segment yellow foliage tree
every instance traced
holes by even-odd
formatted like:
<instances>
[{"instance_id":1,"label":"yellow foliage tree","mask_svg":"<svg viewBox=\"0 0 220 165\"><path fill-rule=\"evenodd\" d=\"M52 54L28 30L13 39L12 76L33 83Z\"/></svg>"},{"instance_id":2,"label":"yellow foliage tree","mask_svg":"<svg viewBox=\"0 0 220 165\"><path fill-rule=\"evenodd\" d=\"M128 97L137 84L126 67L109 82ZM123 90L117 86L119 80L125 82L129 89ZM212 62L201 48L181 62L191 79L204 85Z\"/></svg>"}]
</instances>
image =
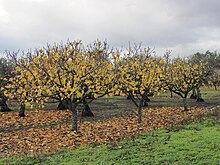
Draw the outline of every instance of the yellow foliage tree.
<instances>
[{"instance_id":1,"label":"yellow foliage tree","mask_svg":"<svg viewBox=\"0 0 220 165\"><path fill-rule=\"evenodd\" d=\"M137 99L133 97L131 97L131 98L133 102L138 108L138 122L141 123L142 117L142 108L144 103L147 98L148 95L152 93L156 93L165 89L163 83L162 84L161 79L164 75L163 74L163 67L164 61L162 60L157 60L156 58L152 58L148 56L144 56L143 54L139 54L135 53L133 54L129 54L124 58L120 60L118 64L119 68L120 77L118 86L122 91L124 93L128 95L135 95Z\"/></svg>"},{"instance_id":2,"label":"yellow foliage tree","mask_svg":"<svg viewBox=\"0 0 220 165\"><path fill-rule=\"evenodd\" d=\"M167 68L166 69L166 76L162 81L166 84L170 91L171 91L180 96L183 100L184 110L187 111L188 109L186 100L189 93L191 91L195 88L196 88L200 87L208 75L206 68L206 64L202 63L194 63L190 60L185 60L182 58L178 58L173 60L169 63Z\"/></svg>"},{"instance_id":3,"label":"yellow foliage tree","mask_svg":"<svg viewBox=\"0 0 220 165\"><path fill-rule=\"evenodd\" d=\"M8 95L12 95L27 104L28 103L32 104L35 103L42 105L50 99L66 100L68 104L68 108L72 111L73 117L72 130L77 131L78 127L77 106L85 99L90 99L92 100L103 96L111 91L114 85L115 79L112 73L112 62L106 58L97 61L97 55L101 55L99 51L91 52L83 48L81 42L75 41L73 42L69 42L65 45L50 47L41 50L37 50L34 55L27 55L27 60L23 59L19 60L19 64L15 70L15 77L8 86L8 88L15 89L14 92L9 92Z\"/></svg>"}]
</instances>

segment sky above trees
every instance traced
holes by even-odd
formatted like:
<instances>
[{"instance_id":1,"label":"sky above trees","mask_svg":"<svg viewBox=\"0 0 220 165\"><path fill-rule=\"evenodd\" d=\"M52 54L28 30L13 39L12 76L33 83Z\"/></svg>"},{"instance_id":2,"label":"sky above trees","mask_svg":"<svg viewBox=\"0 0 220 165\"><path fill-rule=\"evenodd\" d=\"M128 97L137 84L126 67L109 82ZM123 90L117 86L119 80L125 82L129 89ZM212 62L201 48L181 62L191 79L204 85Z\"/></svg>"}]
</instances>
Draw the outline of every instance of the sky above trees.
<instances>
[{"instance_id":1,"label":"sky above trees","mask_svg":"<svg viewBox=\"0 0 220 165\"><path fill-rule=\"evenodd\" d=\"M172 50L173 56L187 56L195 53L199 51L202 52L208 50L220 50L220 14L219 10L220 0L156 0L152 1L148 0L65 0L0 0L0 57L5 50L13 51L39 48L46 45L47 43L52 44L55 42L65 42L68 40L81 40L86 44L93 43L96 39L103 40L107 40L110 45L116 48L122 47L128 47L128 43L138 43L142 42L142 46L148 46L154 48L161 55L167 50Z\"/></svg>"}]
</instances>

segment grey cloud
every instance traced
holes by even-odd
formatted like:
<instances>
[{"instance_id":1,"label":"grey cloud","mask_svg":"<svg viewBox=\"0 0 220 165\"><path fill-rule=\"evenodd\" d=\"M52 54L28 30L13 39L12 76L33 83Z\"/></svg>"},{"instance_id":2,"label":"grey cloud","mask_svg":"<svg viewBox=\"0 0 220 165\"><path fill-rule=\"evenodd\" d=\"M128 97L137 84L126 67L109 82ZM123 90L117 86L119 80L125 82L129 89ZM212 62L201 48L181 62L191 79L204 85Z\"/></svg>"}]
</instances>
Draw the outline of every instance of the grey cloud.
<instances>
[{"instance_id":1,"label":"grey cloud","mask_svg":"<svg viewBox=\"0 0 220 165\"><path fill-rule=\"evenodd\" d=\"M90 43L97 39L103 40L107 39L113 47L127 46L128 41L139 43L140 41L146 46L156 47L159 51L167 49L173 49L173 53L186 55L194 53L196 51L203 51L207 49L219 49L220 35L220 14L219 10L220 0L156 0L152 1L146 0L80 0L66 0L62 1L54 0L0 0L0 39L1 37L0 51L7 49L12 50L19 49L25 50L32 48L40 47L48 43L77 39L81 39L86 43Z\"/></svg>"}]
</instances>

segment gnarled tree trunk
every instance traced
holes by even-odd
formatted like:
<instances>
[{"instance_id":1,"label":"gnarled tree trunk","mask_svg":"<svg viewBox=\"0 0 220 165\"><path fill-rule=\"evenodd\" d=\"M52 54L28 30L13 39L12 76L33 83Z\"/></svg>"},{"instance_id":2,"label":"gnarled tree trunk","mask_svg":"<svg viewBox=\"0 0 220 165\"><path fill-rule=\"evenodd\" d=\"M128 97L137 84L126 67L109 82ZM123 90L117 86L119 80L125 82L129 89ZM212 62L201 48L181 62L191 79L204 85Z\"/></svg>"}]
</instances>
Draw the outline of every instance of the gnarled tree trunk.
<instances>
[{"instance_id":1,"label":"gnarled tree trunk","mask_svg":"<svg viewBox=\"0 0 220 165\"><path fill-rule=\"evenodd\" d=\"M68 105L68 100L60 100L59 104L58 105L57 110L65 110L69 108Z\"/></svg>"},{"instance_id":2,"label":"gnarled tree trunk","mask_svg":"<svg viewBox=\"0 0 220 165\"><path fill-rule=\"evenodd\" d=\"M199 88L200 87L195 87L197 88L193 88L192 92L192 96L191 94L190 99L196 99L196 102L204 102L204 99L202 97L201 92Z\"/></svg>"},{"instance_id":3,"label":"gnarled tree trunk","mask_svg":"<svg viewBox=\"0 0 220 165\"><path fill-rule=\"evenodd\" d=\"M72 112L72 126L71 130L74 131L76 131L77 133L78 129L78 112L76 108L77 107L77 103L71 100L70 99L68 103L69 107L69 108Z\"/></svg>"},{"instance_id":4,"label":"gnarled tree trunk","mask_svg":"<svg viewBox=\"0 0 220 165\"><path fill-rule=\"evenodd\" d=\"M127 97L128 100L134 99L134 94L133 96L132 92L129 92L128 96Z\"/></svg>"},{"instance_id":5,"label":"gnarled tree trunk","mask_svg":"<svg viewBox=\"0 0 220 165\"><path fill-rule=\"evenodd\" d=\"M8 107L7 103L7 99L1 92L0 94L0 111L3 112L7 112L12 110Z\"/></svg>"},{"instance_id":6,"label":"gnarled tree trunk","mask_svg":"<svg viewBox=\"0 0 220 165\"><path fill-rule=\"evenodd\" d=\"M192 90L192 95L191 93L190 99L197 99L197 95L196 90L194 87Z\"/></svg>"},{"instance_id":7,"label":"gnarled tree trunk","mask_svg":"<svg viewBox=\"0 0 220 165\"><path fill-rule=\"evenodd\" d=\"M197 101L195 102L204 102L204 99L202 97L201 92L199 88L197 88Z\"/></svg>"},{"instance_id":8,"label":"gnarled tree trunk","mask_svg":"<svg viewBox=\"0 0 220 165\"><path fill-rule=\"evenodd\" d=\"M184 111L188 111L188 109L186 97L183 98Z\"/></svg>"},{"instance_id":9,"label":"gnarled tree trunk","mask_svg":"<svg viewBox=\"0 0 220 165\"><path fill-rule=\"evenodd\" d=\"M20 106L19 117L25 117L25 104L22 103Z\"/></svg>"},{"instance_id":10,"label":"gnarled tree trunk","mask_svg":"<svg viewBox=\"0 0 220 165\"><path fill-rule=\"evenodd\" d=\"M94 117L94 115L89 106L85 98L83 100L83 106L84 106L81 116L84 117Z\"/></svg>"},{"instance_id":11,"label":"gnarled tree trunk","mask_svg":"<svg viewBox=\"0 0 220 165\"><path fill-rule=\"evenodd\" d=\"M143 96L143 100L142 105L143 107L147 107L148 106L148 102L150 102L150 100L147 95L145 96Z\"/></svg>"},{"instance_id":12,"label":"gnarled tree trunk","mask_svg":"<svg viewBox=\"0 0 220 165\"><path fill-rule=\"evenodd\" d=\"M82 113L82 117L93 117L94 115L85 99L83 99L83 107L84 105ZM58 105L57 110L63 110L70 109L69 105L68 100L61 100Z\"/></svg>"},{"instance_id":13,"label":"gnarled tree trunk","mask_svg":"<svg viewBox=\"0 0 220 165\"><path fill-rule=\"evenodd\" d=\"M142 121L142 106L144 102L144 101L143 97L140 101L140 103L138 109L138 123L141 123Z\"/></svg>"}]
</instances>

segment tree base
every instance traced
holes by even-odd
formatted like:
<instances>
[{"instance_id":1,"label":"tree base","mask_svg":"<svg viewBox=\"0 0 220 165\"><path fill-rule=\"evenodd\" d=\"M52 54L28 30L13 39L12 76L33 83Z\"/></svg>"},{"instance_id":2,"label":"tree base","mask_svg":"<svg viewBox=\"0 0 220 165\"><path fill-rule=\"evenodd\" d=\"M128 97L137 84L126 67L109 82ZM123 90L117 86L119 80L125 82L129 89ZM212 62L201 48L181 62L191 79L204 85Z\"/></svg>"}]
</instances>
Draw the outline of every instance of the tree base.
<instances>
[{"instance_id":1,"label":"tree base","mask_svg":"<svg viewBox=\"0 0 220 165\"><path fill-rule=\"evenodd\" d=\"M58 105L57 110L67 110L68 108L68 103L67 105L66 101L61 101Z\"/></svg>"},{"instance_id":2,"label":"tree base","mask_svg":"<svg viewBox=\"0 0 220 165\"><path fill-rule=\"evenodd\" d=\"M90 108L88 104L83 106L85 107L84 108L81 115L83 117L94 117L94 115Z\"/></svg>"},{"instance_id":3,"label":"tree base","mask_svg":"<svg viewBox=\"0 0 220 165\"><path fill-rule=\"evenodd\" d=\"M25 104L21 104L20 106L19 117L25 117Z\"/></svg>"},{"instance_id":4,"label":"tree base","mask_svg":"<svg viewBox=\"0 0 220 165\"><path fill-rule=\"evenodd\" d=\"M25 117L25 114L23 113L19 113L19 117Z\"/></svg>"},{"instance_id":5,"label":"tree base","mask_svg":"<svg viewBox=\"0 0 220 165\"><path fill-rule=\"evenodd\" d=\"M196 102L205 102L204 99L200 98L199 99L198 97Z\"/></svg>"},{"instance_id":6,"label":"tree base","mask_svg":"<svg viewBox=\"0 0 220 165\"><path fill-rule=\"evenodd\" d=\"M145 100L143 103L143 107L147 107L148 105L148 101Z\"/></svg>"},{"instance_id":7,"label":"tree base","mask_svg":"<svg viewBox=\"0 0 220 165\"><path fill-rule=\"evenodd\" d=\"M1 106L0 108L0 112L10 112L12 110L6 106Z\"/></svg>"},{"instance_id":8,"label":"tree base","mask_svg":"<svg viewBox=\"0 0 220 165\"><path fill-rule=\"evenodd\" d=\"M197 96L192 94L190 97L190 99L197 99Z\"/></svg>"},{"instance_id":9,"label":"tree base","mask_svg":"<svg viewBox=\"0 0 220 165\"><path fill-rule=\"evenodd\" d=\"M94 117L94 113L93 115L92 111L84 111L86 110L82 111L82 112L81 116L84 117Z\"/></svg>"},{"instance_id":10,"label":"tree base","mask_svg":"<svg viewBox=\"0 0 220 165\"><path fill-rule=\"evenodd\" d=\"M130 95L128 95L127 97L127 101L128 100L134 99L134 96Z\"/></svg>"}]
</instances>

